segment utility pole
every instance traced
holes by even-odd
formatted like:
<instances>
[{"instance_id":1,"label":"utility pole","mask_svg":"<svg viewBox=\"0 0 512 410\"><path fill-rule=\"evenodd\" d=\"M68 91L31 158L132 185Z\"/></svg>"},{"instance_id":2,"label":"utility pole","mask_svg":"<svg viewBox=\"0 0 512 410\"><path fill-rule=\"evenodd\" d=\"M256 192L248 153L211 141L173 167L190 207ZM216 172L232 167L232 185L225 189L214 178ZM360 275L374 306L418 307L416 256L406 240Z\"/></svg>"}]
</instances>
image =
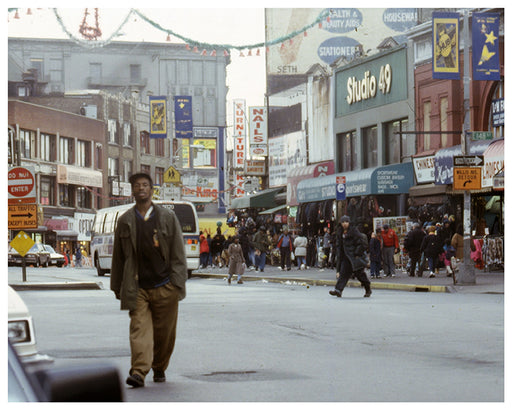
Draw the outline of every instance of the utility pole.
<instances>
[{"instance_id":1,"label":"utility pole","mask_svg":"<svg viewBox=\"0 0 512 410\"><path fill-rule=\"evenodd\" d=\"M464 120L461 138L461 147L462 155L468 155L470 144L469 132L471 124L470 109L470 85L471 81L470 74L470 61L469 52L471 40L471 33L469 29L469 10L465 8L464 13L464 74L463 81L464 101L463 105L464 111ZM470 256L471 248L471 194L469 190L464 190L464 207L463 214L464 236L464 256L463 263L456 278L457 284L466 285L476 284L476 278L473 264Z\"/></svg>"}]
</instances>

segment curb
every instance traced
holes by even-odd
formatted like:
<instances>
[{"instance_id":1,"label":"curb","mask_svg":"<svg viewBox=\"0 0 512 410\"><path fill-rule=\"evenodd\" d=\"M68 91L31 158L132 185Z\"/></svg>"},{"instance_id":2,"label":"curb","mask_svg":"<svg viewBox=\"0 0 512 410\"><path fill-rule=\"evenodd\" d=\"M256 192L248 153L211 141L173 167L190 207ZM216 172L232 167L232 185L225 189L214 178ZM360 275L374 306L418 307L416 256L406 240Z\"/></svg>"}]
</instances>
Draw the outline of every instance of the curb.
<instances>
[{"instance_id":1,"label":"curb","mask_svg":"<svg viewBox=\"0 0 512 410\"><path fill-rule=\"evenodd\" d=\"M103 284L100 282L45 282L29 282L25 283L21 283L9 284L15 291L34 290L94 290L103 289Z\"/></svg>"},{"instance_id":2,"label":"curb","mask_svg":"<svg viewBox=\"0 0 512 410\"><path fill-rule=\"evenodd\" d=\"M429 292L452 293L456 293L456 290L452 286L436 285L421 285L407 284L393 283L371 282L372 289L399 290L413 292ZM284 278L266 277L244 276L243 281L258 281L263 280L274 283L290 283L294 282L300 284L304 283L309 285L320 286L334 286L337 282L334 280L311 279L297 278ZM227 274L199 273L192 273L192 277L218 279L226 278ZM360 281L350 280L347 284L348 287L361 287Z\"/></svg>"}]
</instances>

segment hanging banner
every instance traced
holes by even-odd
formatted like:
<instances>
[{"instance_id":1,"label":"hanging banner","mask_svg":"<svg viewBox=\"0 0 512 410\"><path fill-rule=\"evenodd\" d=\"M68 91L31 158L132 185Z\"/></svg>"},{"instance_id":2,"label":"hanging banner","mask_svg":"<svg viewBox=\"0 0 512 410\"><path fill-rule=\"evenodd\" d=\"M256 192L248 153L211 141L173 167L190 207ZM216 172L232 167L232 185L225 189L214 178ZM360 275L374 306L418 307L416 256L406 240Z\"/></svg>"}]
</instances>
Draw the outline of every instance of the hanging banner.
<instances>
[{"instance_id":1,"label":"hanging banner","mask_svg":"<svg viewBox=\"0 0 512 410\"><path fill-rule=\"evenodd\" d=\"M192 104L192 96L175 96L174 99L175 128L175 138L192 138L193 136Z\"/></svg>"},{"instance_id":2,"label":"hanging banner","mask_svg":"<svg viewBox=\"0 0 512 410\"><path fill-rule=\"evenodd\" d=\"M473 80L483 80L500 81L500 66L499 43L499 35L500 15L497 13L473 13L472 28L472 36Z\"/></svg>"},{"instance_id":3,"label":"hanging banner","mask_svg":"<svg viewBox=\"0 0 512 410\"><path fill-rule=\"evenodd\" d=\"M459 39L459 13L449 13L435 12L432 14L433 56L432 61L433 79L460 79Z\"/></svg>"},{"instance_id":4,"label":"hanging banner","mask_svg":"<svg viewBox=\"0 0 512 410\"><path fill-rule=\"evenodd\" d=\"M267 122L267 112L266 107L249 107L249 133L250 155L253 156L267 156L268 154Z\"/></svg>"},{"instance_id":5,"label":"hanging banner","mask_svg":"<svg viewBox=\"0 0 512 410\"><path fill-rule=\"evenodd\" d=\"M165 96L149 96L150 114L150 138L166 138L167 134L167 122L166 118L167 106L166 107L167 101Z\"/></svg>"},{"instance_id":6,"label":"hanging banner","mask_svg":"<svg viewBox=\"0 0 512 410\"><path fill-rule=\"evenodd\" d=\"M233 167L236 169L243 169L245 161L246 153L246 139L247 135L246 116L246 103L244 99L235 99L234 102L234 136Z\"/></svg>"}]
</instances>

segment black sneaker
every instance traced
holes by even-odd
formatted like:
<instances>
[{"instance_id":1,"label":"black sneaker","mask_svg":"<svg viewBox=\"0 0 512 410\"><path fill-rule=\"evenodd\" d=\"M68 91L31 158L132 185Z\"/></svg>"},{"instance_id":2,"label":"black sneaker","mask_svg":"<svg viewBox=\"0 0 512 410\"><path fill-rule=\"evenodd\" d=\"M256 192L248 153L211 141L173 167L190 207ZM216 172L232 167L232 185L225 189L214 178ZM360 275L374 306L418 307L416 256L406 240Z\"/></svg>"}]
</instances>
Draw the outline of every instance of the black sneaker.
<instances>
[{"instance_id":1,"label":"black sneaker","mask_svg":"<svg viewBox=\"0 0 512 410\"><path fill-rule=\"evenodd\" d=\"M331 290L330 289L329 294L333 296L341 297L341 292L340 292L336 289L335 290Z\"/></svg>"},{"instance_id":2,"label":"black sneaker","mask_svg":"<svg viewBox=\"0 0 512 410\"><path fill-rule=\"evenodd\" d=\"M144 381L141 376L137 375L139 374L134 374L132 375L131 375L127 378L126 383L134 388L143 387L144 387Z\"/></svg>"},{"instance_id":3,"label":"black sneaker","mask_svg":"<svg viewBox=\"0 0 512 410\"><path fill-rule=\"evenodd\" d=\"M166 379L165 372L161 370L154 370L153 373L154 373L153 378L154 382L157 383L162 383L166 381Z\"/></svg>"}]
</instances>

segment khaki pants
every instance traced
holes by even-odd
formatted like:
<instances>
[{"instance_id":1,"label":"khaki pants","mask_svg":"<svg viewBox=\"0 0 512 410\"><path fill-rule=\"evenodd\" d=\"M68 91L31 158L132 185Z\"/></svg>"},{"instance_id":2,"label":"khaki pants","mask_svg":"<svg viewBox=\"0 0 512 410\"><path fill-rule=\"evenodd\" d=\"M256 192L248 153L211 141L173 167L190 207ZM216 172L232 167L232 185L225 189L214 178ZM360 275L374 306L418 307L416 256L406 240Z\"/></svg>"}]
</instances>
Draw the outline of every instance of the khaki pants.
<instances>
[{"instance_id":1,"label":"khaki pants","mask_svg":"<svg viewBox=\"0 0 512 410\"><path fill-rule=\"evenodd\" d=\"M169 282L168 284L154 289L138 289L136 309L129 312L130 318L130 330L131 364L130 375L137 374L144 378L150 369L165 371L168 366L175 344L179 296L178 290Z\"/></svg>"}]
</instances>

